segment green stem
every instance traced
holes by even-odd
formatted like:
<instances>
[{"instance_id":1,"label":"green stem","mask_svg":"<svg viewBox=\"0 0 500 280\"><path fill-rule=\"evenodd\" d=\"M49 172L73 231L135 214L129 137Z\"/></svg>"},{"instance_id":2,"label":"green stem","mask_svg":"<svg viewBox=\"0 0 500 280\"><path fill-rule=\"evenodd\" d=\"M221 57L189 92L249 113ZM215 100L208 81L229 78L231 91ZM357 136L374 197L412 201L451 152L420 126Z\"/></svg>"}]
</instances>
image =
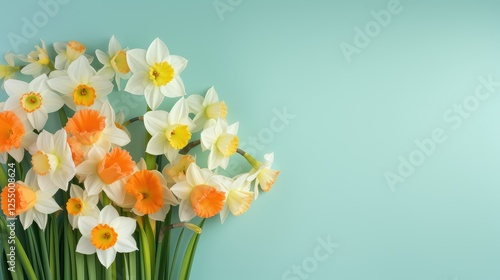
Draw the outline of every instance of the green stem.
<instances>
[{"instance_id":1,"label":"green stem","mask_svg":"<svg viewBox=\"0 0 500 280\"><path fill-rule=\"evenodd\" d=\"M191 142L186 145L179 153L182 154L186 154L192 149L197 146L201 144L201 140L195 140Z\"/></svg>"},{"instance_id":2,"label":"green stem","mask_svg":"<svg viewBox=\"0 0 500 280\"><path fill-rule=\"evenodd\" d=\"M152 279L151 262L151 255L150 251L149 244L145 231L140 227L139 226L140 242L141 246L140 255L143 261L142 264L142 270L144 275L143 279L147 280L151 280Z\"/></svg>"},{"instance_id":3,"label":"green stem","mask_svg":"<svg viewBox=\"0 0 500 280\"><path fill-rule=\"evenodd\" d=\"M38 232L38 236L40 241L40 246L42 263L43 267L42 268L44 272L46 280L51 279L52 279L51 275L50 264L48 253L48 249L43 231L39 230Z\"/></svg>"},{"instance_id":4,"label":"green stem","mask_svg":"<svg viewBox=\"0 0 500 280\"><path fill-rule=\"evenodd\" d=\"M156 169L156 156L150 154L146 152L144 153L144 157L146 164L148 170L152 170ZM145 136L145 143L146 147L152 137L146 129ZM148 105L147 110L147 112L151 111L151 110Z\"/></svg>"},{"instance_id":5,"label":"green stem","mask_svg":"<svg viewBox=\"0 0 500 280\"><path fill-rule=\"evenodd\" d=\"M186 249L181 267L179 278L179 280L189 280L191 270L198 242L201 235L199 234L193 233L193 235ZM203 228L206 219L203 219L199 227Z\"/></svg>"},{"instance_id":6,"label":"green stem","mask_svg":"<svg viewBox=\"0 0 500 280\"><path fill-rule=\"evenodd\" d=\"M86 255L87 274L89 280L95 280L97 279L96 274L97 270L96 269L96 265L95 254L91 254L93 255Z\"/></svg>"},{"instance_id":7,"label":"green stem","mask_svg":"<svg viewBox=\"0 0 500 280\"><path fill-rule=\"evenodd\" d=\"M60 111L58 111L61 124L61 127L65 127L68 121L68 118L66 113L65 110L64 105L63 107L58 110Z\"/></svg>"},{"instance_id":8,"label":"green stem","mask_svg":"<svg viewBox=\"0 0 500 280\"><path fill-rule=\"evenodd\" d=\"M135 117L130 119L122 124L122 126L126 127L132 123L140 120L144 120L144 117L142 116L137 116L139 117Z\"/></svg>"},{"instance_id":9,"label":"green stem","mask_svg":"<svg viewBox=\"0 0 500 280\"><path fill-rule=\"evenodd\" d=\"M176 262L177 262L177 258L179 249L183 235L184 231L184 228L183 228L180 233L178 237L174 251L174 253L170 270L169 279L174 279L173 276L173 274Z\"/></svg>"},{"instance_id":10,"label":"green stem","mask_svg":"<svg viewBox=\"0 0 500 280\"><path fill-rule=\"evenodd\" d=\"M3 165L0 164L0 191L4 187L8 185L8 176Z\"/></svg>"}]
</instances>

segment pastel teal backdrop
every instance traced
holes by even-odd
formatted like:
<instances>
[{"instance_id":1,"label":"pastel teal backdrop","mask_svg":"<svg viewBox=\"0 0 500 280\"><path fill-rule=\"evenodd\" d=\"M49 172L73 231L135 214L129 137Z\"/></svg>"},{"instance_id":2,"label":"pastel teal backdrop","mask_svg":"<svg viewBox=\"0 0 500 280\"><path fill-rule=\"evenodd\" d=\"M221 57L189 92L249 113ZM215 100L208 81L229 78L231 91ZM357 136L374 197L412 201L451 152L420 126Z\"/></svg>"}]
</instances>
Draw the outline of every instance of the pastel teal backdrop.
<instances>
[{"instance_id":1,"label":"pastel teal backdrop","mask_svg":"<svg viewBox=\"0 0 500 280\"><path fill-rule=\"evenodd\" d=\"M182 75L188 93L203 94L212 84L229 107L229 121L240 121L240 137L243 147L259 156L275 151L275 167L281 170L280 177L270 192L262 194L245 215L228 218L222 226L218 218L209 220L201 237L191 278L195 280L313 279L366 280L500 280L500 83L500 1L471 1L389 0L359 1L212 0L206 1L98 1L54 0L58 7L44 7L48 0L34 1L2 1L0 12L0 50L26 54L42 39L49 44L60 41L76 40L85 43L89 49L106 49L110 36L115 35L124 47L145 49L155 37L160 37L173 53L187 58L190 62ZM131 118L144 112L145 102L131 97L118 98L118 91L110 99ZM233 170L248 167L241 159L232 160ZM136 159L141 152L140 145L133 148ZM1 101L7 94L1 89ZM165 100L165 109L173 104Z\"/></svg>"}]
</instances>

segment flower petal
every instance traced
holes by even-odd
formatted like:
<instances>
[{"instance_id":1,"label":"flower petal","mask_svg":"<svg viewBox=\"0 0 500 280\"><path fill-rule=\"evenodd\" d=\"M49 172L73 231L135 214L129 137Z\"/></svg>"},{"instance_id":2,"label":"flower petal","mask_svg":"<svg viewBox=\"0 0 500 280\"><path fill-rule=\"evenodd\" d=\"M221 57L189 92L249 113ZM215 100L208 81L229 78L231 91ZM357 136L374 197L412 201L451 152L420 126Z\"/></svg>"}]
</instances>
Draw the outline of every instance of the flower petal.
<instances>
[{"instance_id":1,"label":"flower petal","mask_svg":"<svg viewBox=\"0 0 500 280\"><path fill-rule=\"evenodd\" d=\"M79 218L78 225L79 231L81 232L82 236L89 237L91 236L91 233L94 227L98 224L98 220L94 217L88 216L83 216Z\"/></svg>"},{"instance_id":2,"label":"flower petal","mask_svg":"<svg viewBox=\"0 0 500 280\"><path fill-rule=\"evenodd\" d=\"M96 251L98 258L102 265L108 269L113 262L114 262L116 255L117 252L116 251L112 246L110 249L104 250L96 249Z\"/></svg>"},{"instance_id":3,"label":"flower petal","mask_svg":"<svg viewBox=\"0 0 500 280\"><path fill-rule=\"evenodd\" d=\"M146 56L146 61L149 65L153 65L157 62L163 62L169 55L169 51L165 43L158 38L156 38L150 45L147 51Z\"/></svg>"},{"instance_id":4,"label":"flower petal","mask_svg":"<svg viewBox=\"0 0 500 280\"><path fill-rule=\"evenodd\" d=\"M84 236L82 236L78 242L76 249L76 252L88 255L96 253L96 249L89 238Z\"/></svg>"},{"instance_id":5,"label":"flower petal","mask_svg":"<svg viewBox=\"0 0 500 280\"><path fill-rule=\"evenodd\" d=\"M146 152L153 155L161 155L165 153L165 147L167 140L164 134L154 134L147 144Z\"/></svg>"},{"instance_id":6,"label":"flower petal","mask_svg":"<svg viewBox=\"0 0 500 280\"><path fill-rule=\"evenodd\" d=\"M144 72L135 72L128 81L125 88L125 91L137 95L144 95L146 89L151 82L149 78L148 73L143 71Z\"/></svg>"},{"instance_id":7,"label":"flower petal","mask_svg":"<svg viewBox=\"0 0 500 280\"><path fill-rule=\"evenodd\" d=\"M136 73L148 71L149 67L147 63L146 62L146 50L140 49L133 49L128 51L127 50L126 56L128 65L133 73L135 74Z\"/></svg>"}]
</instances>

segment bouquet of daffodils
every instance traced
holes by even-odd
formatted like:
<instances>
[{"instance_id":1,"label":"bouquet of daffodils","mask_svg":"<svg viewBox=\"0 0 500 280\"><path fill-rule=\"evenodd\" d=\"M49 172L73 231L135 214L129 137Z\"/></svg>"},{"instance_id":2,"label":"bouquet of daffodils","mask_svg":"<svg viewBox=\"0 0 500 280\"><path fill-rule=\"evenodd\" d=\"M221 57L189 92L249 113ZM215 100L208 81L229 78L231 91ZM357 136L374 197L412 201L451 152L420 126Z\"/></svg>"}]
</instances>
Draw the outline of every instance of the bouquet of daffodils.
<instances>
[{"instance_id":1,"label":"bouquet of daffodils","mask_svg":"<svg viewBox=\"0 0 500 280\"><path fill-rule=\"evenodd\" d=\"M1 208L4 215L0 215L0 279L188 279L198 241L205 219L219 215L222 223L230 213L237 216L246 212L261 190L269 191L280 172L272 169L273 154L266 154L262 163L238 147L238 123L228 124L226 117L228 109L212 86L204 96L193 94L187 97L180 75L188 63L184 57L170 54L166 45L159 39L155 39L147 50L122 48L117 40L111 37L108 52L99 50L95 52L100 68L97 72L92 65L93 57L87 54L85 45L78 42L54 43L55 58L43 42L27 55L5 54L6 65L0 65L0 75L7 98L0 106L0 163ZM140 115L125 122L123 112L116 113L108 100L109 94L144 96L148 107ZM127 127L133 123L140 124L145 128L144 156L136 161L124 147L134 140ZM219 175L219 168L226 169L232 155L242 155L250 163L249 172L230 177ZM201 162L191 151L198 145L208 153L208 160ZM172 99L170 112L159 109L166 97ZM178 216L172 214L173 207L177 207ZM127 80L123 93L121 80ZM53 112L55 121L47 121ZM184 235L189 239L182 243Z\"/></svg>"}]
</instances>

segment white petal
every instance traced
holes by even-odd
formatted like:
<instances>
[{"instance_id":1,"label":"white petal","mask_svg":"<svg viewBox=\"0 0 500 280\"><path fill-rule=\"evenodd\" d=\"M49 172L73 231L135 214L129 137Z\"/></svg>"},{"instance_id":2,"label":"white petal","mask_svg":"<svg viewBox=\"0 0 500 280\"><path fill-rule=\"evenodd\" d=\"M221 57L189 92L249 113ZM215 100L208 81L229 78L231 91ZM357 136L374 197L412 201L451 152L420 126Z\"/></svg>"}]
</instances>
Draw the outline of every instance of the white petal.
<instances>
[{"instance_id":1,"label":"white petal","mask_svg":"<svg viewBox=\"0 0 500 280\"><path fill-rule=\"evenodd\" d=\"M112 221L119 217L119 215L117 211L113 206L109 205L106 205L102 210L99 216L98 222L100 223L107 224L111 224Z\"/></svg>"},{"instance_id":2,"label":"white petal","mask_svg":"<svg viewBox=\"0 0 500 280\"><path fill-rule=\"evenodd\" d=\"M87 190L89 196L90 195L97 195L101 192L103 187L106 184L100 179L99 175L94 173L87 176L84 182L85 189Z\"/></svg>"},{"instance_id":3,"label":"white petal","mask_svg":"<svg viewBox=\"0 0 500 280\"><path fill-rule=\"evenodd\" d=\"M228 127L226 131L228 133L233 135L237 135L239 124L239 122L237 122L229 126Z\"/></svg>"},{"instance_id":4,"label":"white petal","mask_svg":"<svg viewBox=\"0 0 500 280\"><path fill-rule=\"evenodd\" d=\"M108 46L108 50L111 55L115 55L122 49L120 44L117 39L116 39L114 35L110 38L110 40Z\"/></svg>"},{"instance_id":5,"label":"white petal","mask_svg":"<svg viewBox=\"0 0 500 280\"><path fill-rule=\"evenodd\" d=\"M56 111L60 109L64 104L64 102L62 98L54 92L48 90L43 93L43 106L46 108L47 112L51 113Z\"/></svg>"},{"instance_id":6,"label":"white petal","mask_svg":"<svg viewBox=\"0 0 500 280\"><path fill-rule=\"evenodd\" d=\"M96 55L99 62L105 66L109 66L110 64L110 56L106 53L100 50L96 50Z\"/></svg>"},{"instance_id":7,"label":"white petal","mask_svg":"<svg viewBox=\"0 0 500 280\"><path fill-rule=\"evenodd\" d=\"M40 229L44 230L46 226L47 222L47 214L44 214L37 211L33 211L34 219L34 220L38 225Z\"/></svg>"},{"instance_id":8,"label":"white petal","mask_svg":"<svg viewBox=\"0 0 500 280\"><path fill-rule=\"evenodd\" d=\"M156 38L150 45L147 51L146 56L146 60L148 64L152 66L153 65L157 62L161 62L166 60L165 59L169 54L169 52L167 46L158 38Z\"/></svg>"},{"instance_id":9,"label":"white petal","mask_svg":"<svg viewBox=\"0 0 500 280\"><path fill-rule=\"evenodd\" d=\"M25 212L21 214L20 213L19 219L20 217L20 221L23 226L23 227L25 230L29 227L30 227L33 222L34 216L33 210L29 210Z\"/></svg>"},{"instance_id":10,"label":"white petal","mask_svg":"<svg viewBox=\"0 0 500 280\"><path fill-rule=\"evenodd\" d=\"M186 99L187 102L189 107L190 112L196 114L200 113L203 109L204 108L203 105L204 98L200 95L196 94L190 94Z\"/></svg>"},{"instance_id":11,"label":"white petal","mask_svg":"<svg viewBox=\"0 0 500 280\"><path fill-rule=\"evenodd\" d=\"M188 61L184 58L180 56L174 55L169 55L166 60L174 69L176 75L179 75L184 70L187 65Z\"/></svg>"},{"instance_id":12,"label":"white petal","mask_svg":"<svg viewBox=\"0 0 500 280\"><path fill-rule=\"evenodd\" d=\"M162 87L161 91L164 96L171 98L180 97L186 95L185 88L182 80L180 76L175 76L173 80L169 82L166 86Z\"/></svg>"},{"instance_id":13,"label":"white petal","mask_svg":"<svg viewBox=\"0 0 500 280\"><path fill-rule=\"evenodd\" d=\"M71 95L74 90L76 86L76 84L70 80L68 76L59 76L61 77L56 77L49 80L47 82L52 89L65 95Z\"/></svg>"},{"instance_id":14,"label":"white petal","mask_svg":"<svg viewBox=\"0 0 500 280\"><path fill-rule=\"evenodd\" d=\"M177 124L181 123L181 120L187 117L189 113L189 108L187 103L185 99L184 98L180 98L174 105L171 110L169 115L168 116L168 123L171 124Z\"/></svg>"},{"instance_id":15,"label":"white petal","mask_svg":"<svg viewBox=\"0 0 500 280\"><path fill-rule=\"evenodd\" d=\"M187 170L186 174L187 182L193 186L195 186L200 185L205 183L205 179L201 170L196 164L190 164Z\"/></svg>"},{"instance_id":16,"label":"white petal","mask_svg":"<svg viewBox=\"0 0 500 280\"><path fill-rule=\"evenodd\" d=\"M150 67L148 65L146 62L146 50L140 49L133 49L128 51L127 50L126 56L128 65L133 73L137 73L141 72L148 71Z\"/></svg>"},{"instance_id":17,"label":"white petal","mask_svg":"<svg viewBox=\"0 0 500 280\"><path fill-rule=\"evenodd\" d=\"M183 181L177 183L172 186L170 190L180 199L183 200L189 199L193 187L187 181Z\"/></svg>"},{"instance_id":18,"label":"white petal","mask_svg":"<svg viewBox=\"0 0 500 280\"><path fill-rule=\"evenodd\" d=\"M154 110L160 106L164 99L164 95L160 92L160 88L159 88L153 85L155 84L150 84L150 85L146 87L144 94L145 96L146 102L151 109Z\"/></svg>"},{"instance_id":19,"label":"white petal","mask_svg":"<svg viewBox=\"0 0 500 280\"><path fill-rule=\"evenodd\" d=\"M41 131L45 125L47 121L48 117L48 113L44 107L42 107L37 110L31 113L27 113L27 117L30 123L36 130Z\"/></svg>"},{"instance_id":20,"label":"white petal","mask_svg":"<svg viewBox=\"0 0 500 280\"><path fill-rule=\"evenodd\" d=\"M78 225L79 231L81 232L82 236L86 236L87 237L91 236L91 233L94 227L98 224L98 220L94 217L88 216L83 216L79 218Z\"/></svg>"},{"instance_id":21,"label":"white petal","mask_svg":"<svg viewBox=\"0 0 500 280\"><path fill-rule=\"evenodd\" d=\"M76 249L76 252L88 255L96 253L96 249L89 238L84 236L82 236L78 242Z\"/></svg>"},{"instance_id":22,"label":"white petal","mask_svg":"<svg viewBox=\"0 0 500 280\"><path fill-rule=\"evenodd\" d=\"M34 79L29 83L29 90L37 93L41 93L41 92L46 90L47 89L47 85L46 83L48 79L46 75L41 75Z\"/></svg>"},{"instance_id":23,"label":"white petal","mask_svg":"<svg viewBox=\"0 0 500 280\"><path fill-rule=\"evenodd\" d=\"M5 90L9 96L13 96L20 97L24 94L29 92L29 84L23 81L12 79L10 79L4 82L4 86Z\"/></svg>"},{"instance_id":24,"label":"white petal","mask_svg":"<svg viewBox=\"0 0 500 280\"><path fill-rule=\"evenodd\" d=\"M118 252L123 253L127 253L132 252L138 250L137 245L135 240L132 236L128 236L125 238L119 238L117 241L117 242L114 247Z\"/></svg>"},{"instance_id":25,"label":"white petal","mask_svg":"<svg viewBox=\"0 0 500 280\"><path fill-rule=\"evenodd\" d=\"M34 76L39 75L43 70L43 66L40 64L35 62L27 65L21 69L21 73L25 75L30 75Z\"/></svg>"},{"instance_id":26,"label":"white petal","mask_svg":"<svg viewBox=\"0 0 500 280\"><path fill-rule=\"evenodd\" d=\"M143 71L144 72L135 72L128 81L125 88L125 91L137 95L144 95L146 88L152 82L149 78L148 73Z\"/></svg>"},{"instance_id":27,"label":"white petal","mask_svg":"<svg viewBox=\"0 0 500 280\"><path fill-rule=\"evenodd\" d=\"M211 150L208 159L208 167L211 171L221 165L222 161L224 160L224 156L220 153L218 152L214 149L215 150Z\"/></svg>"},{"instance_id":28,"label":"white petal","mask_svg":"<svg viewBox=\"0 0 500 280\"><path fill-rule=\"evenodd\" d=\"M40 150L50 153L54 150L54 140L52 134L44 130L38 135L37 142L37 148Z\"/></svg>"},{"instance_id":29,"label":"white petal","mask_svg":"<svg viewBox=\"0 0 500 280\"><path fill-rule=\"evenodd\" d=\"M54 199L50 197L49 198L39 199L37 199L37 201L34 207L36 210L42 213L46 214L50 214L55 212L61 209Z\"/></svg>"},{"instance_id":30,"label":"white petal","mask_svg":"<svg viewBox=\"0 0 500 280\"><path fill-rule=\"evenodd\" d=\"M148 215L149 218L156 221L164 221L167 214L170 209L170 205L168 204L164 204L162 208L161 208L156 212Z\"/></svg>"},{"instance_id":31,"label":"white petal","mask_svg":"<svg viewBox=\"0 0 500 280\"><path fill-rule=\"evenodd\" d=\"M103 77L97 76L93 76L90 80L89 86L93 87L96 91L100 98L101 97L106 96L110 93L112 92L114 86L111 81L108 80Z\"/></svg>"},{"instance_id":32,"label":"white petal","mask_svg":"<svg viewBox=\"0 0 500 280\"><path fill-rule=\"evenodd\" d=\"M148 112L144 115L144 124L147 131L151 134L164 133L169 124L168 121L167 123L169 113L165 111L157 110L156 111L152 111Z\"/></svg>"},{"instance_id":33,"label":"white petal","mask_svg":"<svg viewBox=\"0 0 500 280\"><path fill-rule=\"evenodd\" d=\"M104 250L96 249L96 251L98 258L102 265L103 265L107 270L114 261L116 256L116 251L112 246L110 249Z\"/></svg>"},{"instance_id":34,"label":"white petal","mask_svg":"<svg viewBox=\"0 0 500 280\"><path fill-rule=\"evenodd\" d=\"M134 232L136 228L136 220L128 217L119 217L115 219L109 224L114 230L115 230L119 237L124 236L131 236Z\"/></svg>"},{"instance_id":35,"label":"white petal","mask_svg":"<svg viewBox=\"0 0 500 280\"><path fill-rule=\"evenodd\" d=\"M166 142L167 140L164 134L154 134L150 140L147 145L146 152L153 155L160 155L164 154Z\"/></svg>"},{"instance_id":36,"label":"white petal","mask_svg":"<svg viewBox=\"0 0 500 280\"><path fill-rule=\"evenodd\" d=\"M120 205L124 203L126 193L124 188L124 184L123 181L118 180L109 185L103 185L102 189L103 189L107 196L114 202Z\"/></svg>"},{"instance_id":37,"label":"white petal","mask_svg":"<svg viewBox=\"0 0 500 280\"><path fill-rule=\"evenodd\" d=\"M213 86L207 91L204 102L203 103L204 106L215 103L219 101L217 92L216 91L214 87Z\"/></svg>"},{"instance_id":38,"label":"white petal","mask_svg":"<svg viewBox=\"0 0 500 280\"><path fill-rule=\"evenodd\" d=\"M91 67L89 62L87 58L83 56L78 57L75 61L71 63L68 69L68 75L72 81L73 82L79 84L88 84L90 80L91 77L95 75L95 70Z\"/></svg>"},{"instance_id":39,"label":"white petal","mask_svg":"<svg viewBox=\"0 0 500 280\"><path fill-rule=\"evenodd\" d=\"M104 66L104 67L97 71L96 76L99 76L100 78L109 80L113 79L114 76L115 78L116 73L114 69L112 67L108 66Z\"/></svg>"},{"instance_id":40,"label":"white petal","mask_svg":"<svg viewBox=\"0 0 500 280\"><path fill-rule=\"evenodd\" d=\"M128 144L131 140L129 135L123 130L117 128L117 127L113 126L108 128L103 131L103 137L108 140L112 143L119 146L124 146Z\"/></svg>"},{"instance_id":41,"label":"white petal","mask_svg":"<svg viewBox=\"0 0 500 280\"><path fill-rule=\"evenodd\" d=\"M214 126L212 126L207 128L202 131L200 137L201 137L201 141L202 149L205 150L210 149L216 142L219 136L220 135L216 133L216 127Z\"/></svg>"},{"instance_id":42,"label":"white petal","mask_svg":"<svg viewBox=\"0 0 500 280\"><path fill-rule=\"evenodd\" d=\"M24 156L24 149L21 147L17 149L13 148L12 149L8 151L8 154L12 156L17 162L21 162L23 160Z\"/></svg>"},{"instance_id":43,"label":"white petal","mask_svg":"<svg viewBox=\"0 0 500 280\"><path fill-rule=\"evenodd\" d=\"M229 208L226 203L220 213L221 224L223 224L225 221L229 213Z\"/></svg>"},{"instance_id":44,"label":"white petal","mask_svg":"<svg viewBox=\"0 0 500 280\"><path fill-rule=\"evenodd\" d=\"M186 200L182 200L179 207L179 218L181 222L185 222L189 221L196 216L192 207L191 202L189 199L184 199Z\"/></svg>"}]
</instances>

